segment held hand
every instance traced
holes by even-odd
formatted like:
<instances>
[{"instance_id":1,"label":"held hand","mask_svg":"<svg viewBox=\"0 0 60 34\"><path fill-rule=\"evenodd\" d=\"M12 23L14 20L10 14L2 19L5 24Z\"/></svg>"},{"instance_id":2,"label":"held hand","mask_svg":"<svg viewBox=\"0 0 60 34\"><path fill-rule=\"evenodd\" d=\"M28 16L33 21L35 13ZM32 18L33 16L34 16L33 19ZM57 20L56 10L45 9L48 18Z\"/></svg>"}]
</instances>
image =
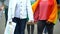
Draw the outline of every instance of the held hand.
<instances>
[{"instance_id":1,"label":"held hand","mask_svg":"<svg viewBox=\"0 0 60 34\"><path fill-rule=\"evenodd\" d=\"M28 23L34 24L34 20L29 20Z\"/></svg>"}]
</instances>

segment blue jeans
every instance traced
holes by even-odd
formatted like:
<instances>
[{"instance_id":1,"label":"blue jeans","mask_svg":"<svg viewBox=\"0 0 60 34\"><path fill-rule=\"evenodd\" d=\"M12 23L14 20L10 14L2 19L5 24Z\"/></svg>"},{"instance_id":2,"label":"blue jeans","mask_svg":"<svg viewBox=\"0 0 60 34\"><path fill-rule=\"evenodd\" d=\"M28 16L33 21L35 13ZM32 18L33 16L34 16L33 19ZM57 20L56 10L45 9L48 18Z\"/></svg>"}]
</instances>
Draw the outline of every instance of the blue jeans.
<instances>
[{"instance_id":1,"label":"blue jeans","mask_svg":"<svg viewBox=\"0 0 60 34\"><path fill-rule=\"evenodd\" d=\"M37 26L38 34L42 34L45 27L46 26L48 33L49 34L53 34L53 32L54 24L52 23L48 24L45 20L39 20L37 24Z\"/></svg>"},{"instance_id":2,"label":"blue jeans","mask_svg":"<svg viewBox=\"0 0 60 34\"><path fill-rule=\"evenodd\" d=\"M25 30L26 22L28 20L24 19L20 19L15 17L11 20L14 20L12 21L16 23L16 27L14 33L15 34L25 34Z\"/></svg>"},{"instance_id":3,"label":"blue jeans","mask_svg":"<svg viewBox=\"0 0 60 34\"><path fill-rule=\"evenodd\" d=\"M60 4L60 0L56 0L58 4Z\"/></svg>"},{"instance_id":4,"label":"blue jeans","mask_svg":"<svg viewBox=\"0 0 60 34\"><path fill-rule=\"evenodd\" d=\"M48 32L46 27L45 25L44 32L46 34Z\"/></svg>"}]
</instances>

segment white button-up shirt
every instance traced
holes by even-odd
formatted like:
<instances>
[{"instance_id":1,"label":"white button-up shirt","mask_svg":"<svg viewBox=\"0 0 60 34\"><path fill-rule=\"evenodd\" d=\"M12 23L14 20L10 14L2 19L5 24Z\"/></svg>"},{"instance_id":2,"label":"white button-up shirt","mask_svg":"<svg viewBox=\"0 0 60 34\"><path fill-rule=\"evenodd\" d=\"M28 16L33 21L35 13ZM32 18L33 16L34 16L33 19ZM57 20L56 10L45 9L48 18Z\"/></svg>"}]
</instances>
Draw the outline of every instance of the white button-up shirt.
<instances>
[{"instance_id":1,"label":"white button-up shirt","mask_svg":"<svg viewBox=\"0 0 60 34\"><path fill-rule=\"evenodd\" d=\"M21 1L23 0L18 0L17 5L16 3L16 8L15 17L22 19L26 18L27 13L26 8L26 0ZM18 14L17 15L17 13L18 13Z\"/></svg>"},{"instance_id":2,"label":"white button-up shirt","mask_svg":"<svg viewBox=\"0 0 60 34\"><path fill-rule=\"evenodd\" d=\"M27 15L28 13L29 21L31 20L35 20L33 18L33 13L30 0L10 0L9 4L8 15L8 20L13 19L11 18L17 17L21 19L27 18Z\"/></svg>"}]
</instances>

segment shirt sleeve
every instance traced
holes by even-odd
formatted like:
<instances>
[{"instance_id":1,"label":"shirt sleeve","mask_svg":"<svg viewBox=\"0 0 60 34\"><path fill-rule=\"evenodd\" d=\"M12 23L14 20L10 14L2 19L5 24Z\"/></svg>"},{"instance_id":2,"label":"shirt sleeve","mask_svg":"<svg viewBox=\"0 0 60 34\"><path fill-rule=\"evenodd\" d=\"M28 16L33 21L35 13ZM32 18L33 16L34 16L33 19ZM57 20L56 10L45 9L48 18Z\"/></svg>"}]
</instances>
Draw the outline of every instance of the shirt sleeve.
<instances>
[{"instance_id":1,"label":"shirt sleeve","mask_svg":"<svg viewBox=\"0 0 60 34\"><path fill-rule=\"evenodd\" d=\"M12 15L13 17L14 15L16 4L17 3L16 0L10 0L9 2L8 13L8 20L11 20L12 19ZM14 1L14 2L13 3L13 1Z\"/></svg>"},{"instance_id":2,"label":"shirt sleeve","mask_svg":"<svg viewBox=\"0 0 60 34\"><path fill-rule=\"evenodd\" d=\"M31 4L30 0L27 0L27 9L29 21L32 20L34 20L33 15L32 7Z\"/></svg>"}]
</instances>

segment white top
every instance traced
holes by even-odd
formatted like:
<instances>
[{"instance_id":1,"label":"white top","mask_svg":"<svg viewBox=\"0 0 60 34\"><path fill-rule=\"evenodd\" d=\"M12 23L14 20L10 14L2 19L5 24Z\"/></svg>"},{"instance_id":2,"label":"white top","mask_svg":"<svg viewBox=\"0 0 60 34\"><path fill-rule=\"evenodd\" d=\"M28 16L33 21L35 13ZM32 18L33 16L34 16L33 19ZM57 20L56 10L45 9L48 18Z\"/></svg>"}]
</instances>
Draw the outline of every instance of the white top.
<instances>
[{"instance_id":1,"label":"white top","mask_svg":"<svg viewBox=\"0 0 60 34\"><path fill-rule=\"evenodd\" d=\"M33 17L33 13L30 0L10 0L9 2L8 15L8 20L13 19L11 18L17 17L21 19L27 18L27 15L28 13L29 21L34 20Z\"/></svg>"},{"instance_id":2,"label":"white top","mask_svg":"<svg viewBox=\"0 0 60 34\"><path fill-rule=\"evenodd\" d=\"M16 17L22 19L26 18L27 13L26 8L26 0L21 1L23 0L18 0L17 4L16 5L15 16Z\"/></svg>"}]
</instances>

